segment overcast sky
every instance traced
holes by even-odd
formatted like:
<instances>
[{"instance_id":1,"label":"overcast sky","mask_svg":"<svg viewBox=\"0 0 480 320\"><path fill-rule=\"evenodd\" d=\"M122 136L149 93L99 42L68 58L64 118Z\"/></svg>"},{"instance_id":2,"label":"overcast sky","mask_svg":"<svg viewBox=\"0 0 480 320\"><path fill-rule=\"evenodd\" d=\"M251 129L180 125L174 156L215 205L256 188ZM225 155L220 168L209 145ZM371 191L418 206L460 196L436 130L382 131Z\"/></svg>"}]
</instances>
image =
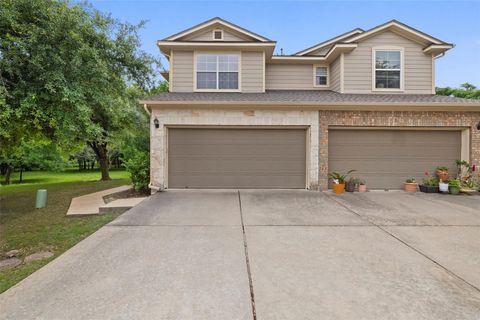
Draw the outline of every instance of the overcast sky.
<instances>
[{"instance_id":1,"label":"overcast sky","mask_svg":"<svg viewBox=\"0 0 480 320\"><path fill-rule=\"evenodd\" d=\"M89 1L96 8L104 12L108 12L118 19L132 23L137 23L142 20L148 20L146 27L140 32L144 50L159 56L155 41L173 34L216 16L220 17L273 40L277 41L276 54L282 47L285 54L291 54L357 27L368 29L392 19L398 20L444 41L453 43L457 46L448 52L445 56L437 60L436 77L436 86L458 86L465 81L480 87L480 1L317 1L247 1L127 1L102 1Z\"/></svg>"}]
</instances>

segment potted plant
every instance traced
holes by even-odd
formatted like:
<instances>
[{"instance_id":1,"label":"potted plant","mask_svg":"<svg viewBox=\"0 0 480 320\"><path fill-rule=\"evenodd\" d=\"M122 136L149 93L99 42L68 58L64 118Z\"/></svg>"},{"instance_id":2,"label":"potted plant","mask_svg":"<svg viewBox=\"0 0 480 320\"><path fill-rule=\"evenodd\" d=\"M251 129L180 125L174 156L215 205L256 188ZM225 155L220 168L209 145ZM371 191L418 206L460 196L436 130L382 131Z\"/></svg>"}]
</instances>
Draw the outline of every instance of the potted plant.
<instances>
[{"instance_id":1,"label":"potted plant","mask_svg":"<svg viewBox=\"0 0 480 320\"><path fill-rule=\"evenodd\" d=\"M430 178L424 178L422 181L422 185L419 186L420 191L426 193L438 193L439 191L439 182L436 177L432 177Z\"/></svg>"},{"instance_id":2,"label":"potted plant","mask_svg":"<svg viewBox=\"0 0 480 320\"><path fill-rule=\"evenodd\" d=\"M408 178L405 180L404 187L405 192L410 192L410 193L418 191L417 190L417 184L415 178L411 177L413 178Z\"/></svg>"},{"instance_id":3,"label":"potted plant","mask_svg":"<svg viewBox=\"0 0 480 320\"><path fill-rule=\"evenodd\" d=\"M366 192L367 189L365 180L359 179L358 182L358 192Z\"/></svg>"},{"instance_id":4,"label":"potted plant","mask_svg":"<svg viewBox=\"0 0 480 320\"><path fill-rule=\"evenodd\" d=\"M345 190L348 192L353 192L355 191L356 181L357 179L351 177L346 183Z\"/></svg>"},{"instance_id":5,"label":"potted plant","mask_svg":"<svg viewBox=\"0 0 480 320\"><path fill-rule=\"evenodd\" d=\"M346 173L347 174L342 174L338 172L335 172L329 173L329 177L331 178L333 183L332 186L334 192L338 194L343 193L345 189L345 181L347 177L350 173L354 172L356 170L351 170Z\"/></svg>"},{"instance_id":6,"label":"potted plant","mask_svg":"<svg viewBox=\"0 0 480 320\"><path fill-rule=\"evenodd\" d=\"M450 194L454 195L458 195L460 193L461 183L460 179L456 178L458 179L453 179L449 180L449 190Z\"/></svg>"},{"instance_id":7,"label":"potted plant","mask_svg":"<svg viewBox=\"0 0 480 320\"><path fill-rule=\"evenodd\" d=\"M439 180L439 182L444 182L444 183L448 182L449 176L448 167L440 166L439 165L436 169L436 174Z\"/></svg>"}]
</instances>

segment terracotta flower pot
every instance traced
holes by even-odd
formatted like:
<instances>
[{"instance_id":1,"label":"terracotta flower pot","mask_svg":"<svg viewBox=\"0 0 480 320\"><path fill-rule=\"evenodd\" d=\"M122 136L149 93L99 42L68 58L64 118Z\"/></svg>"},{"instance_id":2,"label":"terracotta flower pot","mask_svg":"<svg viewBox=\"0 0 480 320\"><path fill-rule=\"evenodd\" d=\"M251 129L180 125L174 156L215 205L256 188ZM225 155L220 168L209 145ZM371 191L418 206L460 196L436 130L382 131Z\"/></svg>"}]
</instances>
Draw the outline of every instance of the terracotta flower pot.
<instances>
[{"instance_id":1,"label":"terracotta flower pot","mask_svg":"<svg viewBox=\"0 0 480 320\"><path fill-rule=\"evenodd\" d=\"M412 193L417 191L417 183L404 183L404 188L405 192L407 192Z\"/></svg>"},{"instance_id":2,"label":"terracotta flower pot","mask_svg":"<svg viewBox=\"0 0 480 320\"><path fill-rule=\"evenodd\" d=\"M345 188L345 184L333 184L332 186L334 194L335 193L340 194L344 192Z\"/></svg>"},{"instance_id":3,"label":"terracotta flower pot","mask_svg":"<svg viewBox=\"0 0 480 320\"><path fill-rule=\"evenodd\" d=\"M367 188L367 186L365 185L358 185L358 192L366 192Z\"/></svg>"},{"instance_id":4,"label":"terracotta flower pot","mask_svg":"<svg viewBox=\"0 0 480 320\"><path fill-rule=\"evenodd\" d=\"M448 171L444 170L437 170L436 173L439 180L439 181L444 182L448 181L449 177L449 175Z\"/></svg>"}]
</instances>

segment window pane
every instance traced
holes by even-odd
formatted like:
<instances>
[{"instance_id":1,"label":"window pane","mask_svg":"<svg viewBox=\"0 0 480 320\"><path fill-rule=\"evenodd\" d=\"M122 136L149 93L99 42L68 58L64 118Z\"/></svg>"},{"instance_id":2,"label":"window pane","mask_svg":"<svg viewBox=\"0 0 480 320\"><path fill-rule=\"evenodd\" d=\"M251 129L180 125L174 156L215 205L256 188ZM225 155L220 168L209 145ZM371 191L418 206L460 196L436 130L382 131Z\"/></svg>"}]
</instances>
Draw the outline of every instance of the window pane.
<instances>
[{"instance_id":1,"label":"window pane","mask_svg":"<svg viewBox=\"0 0 480 320\"><path fill-rule=\"evenodd\" d=\"M219 71L222 72L237 72L238 70L238 56L236 55L220 55L219 58Z\"/></svg>"},{"instance_id":2,"label":"window pane","mask_svg":"<svg viewBox=\"0 0 480 320\"><path fill-rule=\"evenodd\" d=\"M375 54L375 68L378 69L400 69L401 65L400 60L400 51L396 50L394 51L376 51Z\"/></svg>"},{"instance_id":3,"label":"window pane","mask_svg":"<svg viewBox=\"0 0 480 320\"><path fill-rule=\"evenodd\" d=\"M392 88L399 89L400 87L400 71L376 71L376 88Z\"/></svg>"},{"instance_id":4,"label":"window pane","mask_svg":"<svg viewBox=\"0 0 480 320\"><path fill-rule=\"evenodd\" d=\"M327 74L327 68L325 67L317 67L316 70L316 75L319 76L325 76L326 78Z\"/></svg>"},{"instance_id":5,"label":"window pane","mask_svg":"<svg viewBox=\"0 0 480 320\"><path fill-rule=\"evenodd\" d=\"M202 72L216 72L217 70L216 56L214 55L198 55L197 58L197 71Z\"/></svg>"},{"instance_id":6,"label":"window pane","mask_svg":"<svg viewBox=\"0 0 480 320\"><path fill-rule=\"evenodd\" d=\"M236 72L220 72L219 75L219 89L238 89L238 73Z\"/></svg>"},{"instance_id":7,"label":"window pane","mask_svg":"<svg viewBox=\"0 0 480 320\"><path fill-rule=\"evenodd\" d=\"M316 76L316 85L327 85L327 77L325 76Z\"/></svg>"},{"instance_id":8,"label":"window pane","mask_svg":"<svg viewBox=\"0 0 480 320\"><path fill-rule=\"evenodd\" d=\"M216 72L197 72L197 89L216 89Z\"/></svg>"}]
</instances>

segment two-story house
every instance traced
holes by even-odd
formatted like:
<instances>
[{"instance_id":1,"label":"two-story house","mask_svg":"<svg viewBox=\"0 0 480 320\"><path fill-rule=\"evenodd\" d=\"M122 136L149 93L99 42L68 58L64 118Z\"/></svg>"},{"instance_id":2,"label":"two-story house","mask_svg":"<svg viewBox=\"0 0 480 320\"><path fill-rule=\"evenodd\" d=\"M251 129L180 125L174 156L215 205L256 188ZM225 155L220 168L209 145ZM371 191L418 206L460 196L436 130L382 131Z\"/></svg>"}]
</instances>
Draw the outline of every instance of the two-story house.
<instances>
[{"instance_id":1,"label":"two-story house","mask_svg":"<svg viewBox=\"0 0 480 320\"><path fill-rule=\"evenodd\" d=\"M476 101L435 95L435 61L451 49L452 45L397 21L391 21L369 30L355 29L292 55L274 55L274 41L219 18L215 18L156 42L161 52L168 58L170 69L162 75L169 80L170 92L156 95L140 102L151 115L151 185L154 190L166 188L300 188L325 190L328 186L328 172L356 169L356 175L366 180L369 188L385 189L400 188L405 179L412 176L421 179L425 171L440 166L453 167L456 158L480 164L480 102Z\"/></svg>"}]
</instances>

